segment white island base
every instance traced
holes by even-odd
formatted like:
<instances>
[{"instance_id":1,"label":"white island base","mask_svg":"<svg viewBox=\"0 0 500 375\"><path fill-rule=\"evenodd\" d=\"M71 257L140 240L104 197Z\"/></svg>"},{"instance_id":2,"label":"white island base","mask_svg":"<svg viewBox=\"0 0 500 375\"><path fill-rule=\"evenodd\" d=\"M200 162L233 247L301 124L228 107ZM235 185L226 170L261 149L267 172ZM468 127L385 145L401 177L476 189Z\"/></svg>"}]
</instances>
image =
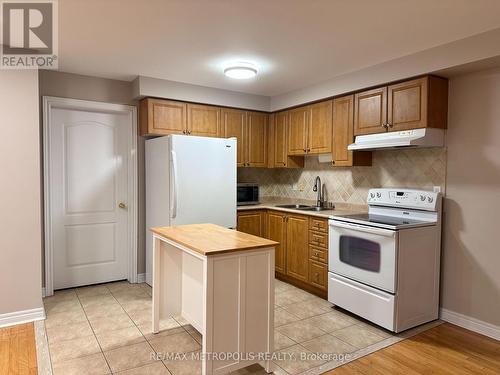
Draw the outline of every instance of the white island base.
<instances>
[{"instance_id":1,"label":"white island base","mask_svg":"<svg viewBox=\"0 0 500 375\"><path fill-rule=\"evenodd\" d=\"M175 227L154 228L153 261L153 333L159 333L159 320L173 316L181 316L196 328L202 335L202 374L224 374L257 363L264 363L265 371L271 373L270 355L273 351L274 313L274 250L275 242L209 224L200 224Z\"/></svg>"}]
</instances>

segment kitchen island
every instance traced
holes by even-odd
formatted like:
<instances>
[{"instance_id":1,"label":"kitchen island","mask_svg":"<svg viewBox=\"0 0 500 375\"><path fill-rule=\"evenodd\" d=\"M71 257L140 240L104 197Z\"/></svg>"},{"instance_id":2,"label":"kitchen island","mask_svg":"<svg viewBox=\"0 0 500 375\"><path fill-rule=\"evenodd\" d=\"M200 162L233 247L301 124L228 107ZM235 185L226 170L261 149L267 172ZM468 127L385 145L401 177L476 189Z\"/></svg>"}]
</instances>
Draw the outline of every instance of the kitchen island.
<instances>
[{"instance_id":1,"label":"kitchen island","mask_svg":"<svg viewBox=\"0 0 500 375\"><path fill-rule=\"evenodd\" d=\"M273 350L274 312L274 250L277 242L211 224L193 224L173 227L152 228L153 238L153 333L159 333L159 319L180 315L196 328L202 335L202 374L224 374L263 361L266 372L270 372L270 356Z\"/></svg>"}]
</instances>

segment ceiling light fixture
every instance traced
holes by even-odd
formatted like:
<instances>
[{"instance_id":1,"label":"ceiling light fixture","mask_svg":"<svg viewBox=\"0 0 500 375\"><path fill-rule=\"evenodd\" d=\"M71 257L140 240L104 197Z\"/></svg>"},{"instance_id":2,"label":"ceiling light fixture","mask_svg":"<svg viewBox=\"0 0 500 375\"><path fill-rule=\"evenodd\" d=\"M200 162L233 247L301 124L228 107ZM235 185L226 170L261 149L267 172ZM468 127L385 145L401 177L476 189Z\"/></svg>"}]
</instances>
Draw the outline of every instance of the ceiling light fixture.
<instances>
[{"instance_id":1,"label":"ceiling light fixture","mask_svg":"<svg viewBox=\"0 0 500 375\"><path fill-rule=\"evenodd\" d=\"M247 79L255 77L257 74L257 69L254 64L243 62L237 62L231 64L224 69L224 74L228 77L235 79Z\"/></svg>"}]
</instances>

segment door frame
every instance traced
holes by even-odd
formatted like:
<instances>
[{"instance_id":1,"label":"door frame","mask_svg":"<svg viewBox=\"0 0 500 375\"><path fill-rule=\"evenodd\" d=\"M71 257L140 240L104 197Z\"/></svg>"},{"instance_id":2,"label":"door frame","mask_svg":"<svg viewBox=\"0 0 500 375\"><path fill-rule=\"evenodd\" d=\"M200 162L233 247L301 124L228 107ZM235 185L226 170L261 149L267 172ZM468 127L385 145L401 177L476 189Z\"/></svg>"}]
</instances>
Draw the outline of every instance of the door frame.
<instances>
[{"instance_id":1,"label":"door frame","mask_svg":"<svg viewBox=\"0 0 500 375\"><path fill-rule=\"evenodd\" d=\"M50 183L49 157L51 148L49 132L52 110L57 109L93 110L111 113L127 114L130 118L128 144L129 161L128 170L128 189L129 193L128 212L128 261L128 280L132 283L137 283L138 229L138 174L137 151L137 110L135 106L66 98L47 96L43 96L43 173L44 219L45 295L49 296L54 294L53 283L53 241L51 217Z\"/></svg>"}]
</instances>

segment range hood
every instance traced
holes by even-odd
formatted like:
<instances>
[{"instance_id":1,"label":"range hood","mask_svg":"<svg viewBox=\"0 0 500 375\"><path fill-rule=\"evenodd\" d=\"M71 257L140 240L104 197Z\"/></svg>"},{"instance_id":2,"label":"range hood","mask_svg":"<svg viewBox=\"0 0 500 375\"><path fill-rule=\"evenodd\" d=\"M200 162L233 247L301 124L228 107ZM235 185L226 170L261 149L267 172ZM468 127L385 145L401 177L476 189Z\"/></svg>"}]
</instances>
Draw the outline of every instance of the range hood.
<instances>
[{"instance_id":1,"label":"range hood","mask_svg":"<svg viewBox=\"0 0 500 375\"><path fill-rule=\"evenodd\" d=\"M355 137L355 143L348 145L348 150L372 150L397 148L420 147L444 147L444 130L435 128L424 128L422 129L417 129L376 134L364 135Z\"/></svg>"}]
</instances>

